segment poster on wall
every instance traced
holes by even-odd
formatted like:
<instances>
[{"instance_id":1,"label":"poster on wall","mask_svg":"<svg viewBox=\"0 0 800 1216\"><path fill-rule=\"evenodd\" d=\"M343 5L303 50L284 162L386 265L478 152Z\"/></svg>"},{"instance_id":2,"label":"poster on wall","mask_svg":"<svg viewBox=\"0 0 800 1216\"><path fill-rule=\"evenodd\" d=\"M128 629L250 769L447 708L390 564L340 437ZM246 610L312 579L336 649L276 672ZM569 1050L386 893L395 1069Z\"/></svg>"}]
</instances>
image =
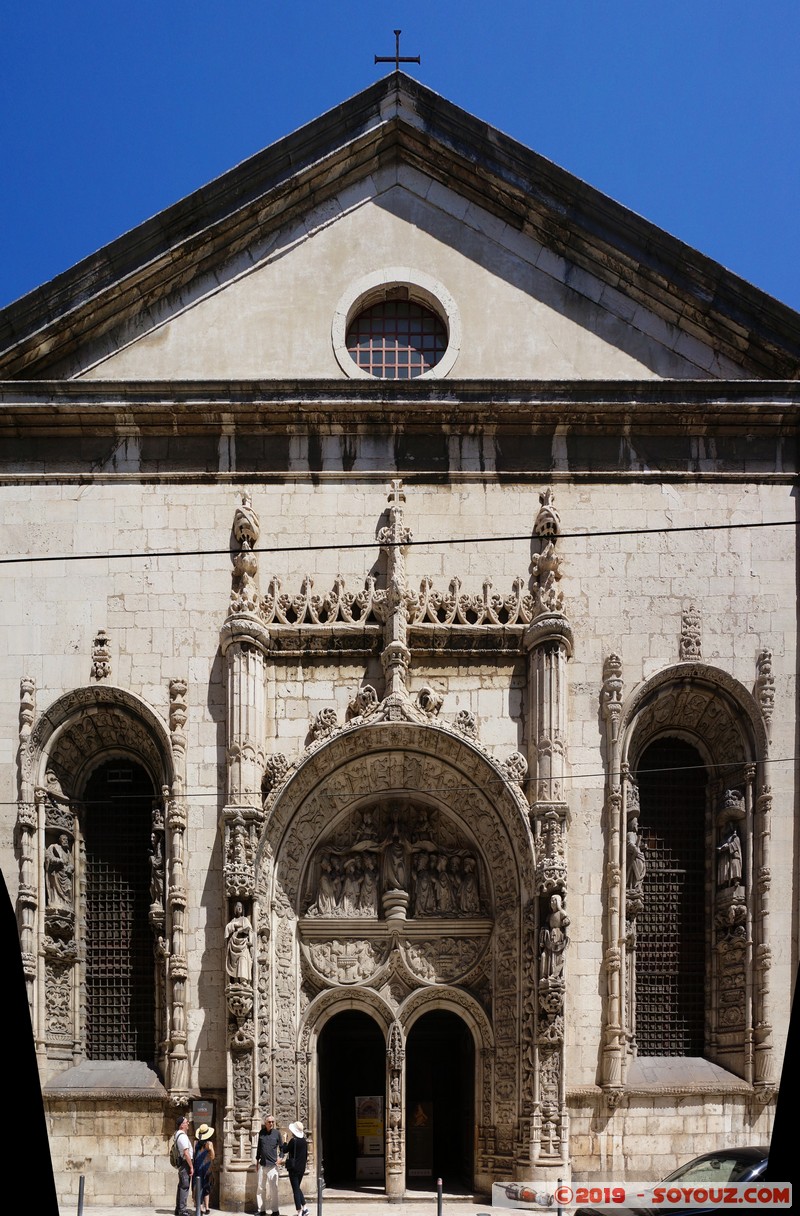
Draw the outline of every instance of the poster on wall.
<instances>
[{"instance_id":1,"label":"poster on wall","mask_svg":"<svg viewBox=\"0 0 800 1216\"><path fill-rule=\"evenodd\" d=\"M357 1140L356 1179L381 1181L384 1176L384 1136L383 1097L376 1095L355 1097L356 1132Z\"/></svg>"}]
</instances>

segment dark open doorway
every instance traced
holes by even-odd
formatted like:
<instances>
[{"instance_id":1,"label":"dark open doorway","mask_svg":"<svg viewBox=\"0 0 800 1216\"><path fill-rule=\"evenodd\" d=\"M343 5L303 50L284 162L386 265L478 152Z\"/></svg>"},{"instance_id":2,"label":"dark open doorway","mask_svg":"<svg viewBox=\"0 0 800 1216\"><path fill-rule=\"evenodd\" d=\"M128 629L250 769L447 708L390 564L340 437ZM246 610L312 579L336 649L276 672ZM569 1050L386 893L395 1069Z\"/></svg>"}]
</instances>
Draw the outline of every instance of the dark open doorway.
<instances>
[{"instance_id":1,"label":"dark open doorway","mask_svg":"<svg viewBox=\"0 0 800 1216\"><path fill-rule=\"evenodd\" d=\"M335 1015L325 1026L320 1035L318 1053L323 1172L326 1185L344 1188L361 1187L366 1181L357 1177L358 1145L356 1127L356 1098L377 1096L384 1100L384 1118L385 1111L386 1044L382 1031L370 1016L360 1011L348 1010ZM384 1180L381 1160L370 1163L381 1171L378 1178L370 1180L370 1185L382 1187Z\"/></svg>"},{"instance_id":2,"label":"dark open doorway","mask_svg":"<svg viewBox=\"0 0 800 1216\"><path fill-rule=\"evenodd\" d=\"M469 1191L473 1189L474 1101L474 1046L471 1034L460 1017L450 1011L436 1010L424 1015L413 1026L408 1037L406 1055L406 1152L408 1189L431 1190L437 1177L442 1178L445 1191Z\"/></svg>"}]
</instances>

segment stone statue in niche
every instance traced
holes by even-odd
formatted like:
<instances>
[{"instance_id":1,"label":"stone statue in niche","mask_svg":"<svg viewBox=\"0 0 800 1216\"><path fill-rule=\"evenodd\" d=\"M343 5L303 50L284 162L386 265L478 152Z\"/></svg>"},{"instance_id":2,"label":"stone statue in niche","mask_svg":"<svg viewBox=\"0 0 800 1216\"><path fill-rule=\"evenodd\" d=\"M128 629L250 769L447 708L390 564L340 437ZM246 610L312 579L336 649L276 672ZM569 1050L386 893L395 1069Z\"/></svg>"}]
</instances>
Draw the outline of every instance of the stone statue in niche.
<instances>
[{"instance_id":1,"label":"stone statue in niche","mask_svg":"<svg viewBox=\"0 0 800 1216\"><path fill-rule=\"evenodd\" d=\"M353 917L359 914L360 891L362 883L359 860L356 856L349 856L345 862L340 911L344 917Z\"/></svg>"},{"instance_id":2,"label":"stone statue in niche","mask_svg":"<svg viewBox=\"0 0 800 1216\"><path fill-rule=\"evenodd\" d=\"M732 822L728 828L727 834L717 848L718 859L717 864L717 884L720 888L740 884L742 876L742 850L740 836L735 826Z\"/></svg>"},{"instance_id":3,"label":"stone statue in niche","mask_svg":"<svg viewBox=\"0 0 800 1216\"><path fill-rule=\"evenodd\" d=\"M383 872L383 880L384 890L408 891L407 885L408 875L405 844L401 836L398 822L395 818L393 822L392 834L384 853Z\"/></svg>"},{"instance_id":4,"label":"stone statue in niche","mask_svg":"<svg viewBox=\"0 0 800 1216\"><path fill-rule=\"evenodd\" d=\"M358 915L365 917L377 917L378 911L378 878L375 859L371 853L367 853L364 857L364 869L358 901Z\"/></svg>"},{"instance_id":5,"label":"stone statue in niche","mask_svg":"<svg viewBox=\"0 0 800 1216\"><path fill-rule=\"evenodd\" d=\"M163 907L164 893L164 874L163 835L159 832L152 832L151 837L150 868L151 873L150 884L150 893L151 907Z\"/></svg>"},{"instance_id":6,"label":"stone statue in niche","mask_svg":"<svg viewBox=\"0 0 800 1216\"><path fill-rule=\"evenodd\" d=\"M628 889L641 891L646 871L646 860L640 834L638 830L638 819L634 817L629 821L626 839L626 854L627 862L626 885Z\"/></svg>"},{"instance_id":7,"label":"stone statue in niche","mask_svg":"<svg viewBox=\"0 0 800 1216\"><path fill-rule=\"evenodd\" d=\"M252 974L252 950L254 937L252 924L244 913L243 904L237 900L233 912L233 917L225 927L226 957L226 973L231 980L239 982L243 981L250 982Z\"/></svg>"},{"instance_id":8,"label":"stone statue in niche","mask_svg":"<svg viewBox=\"0 0 800 1216\"><path fill-rule=\"evenodd\" d=\"M480 903L475 858L468 856L464 859L463 872L459 894L459 911L466 916L478 915L480 909Z\"/></svg>"},{"instance_id":9,"label":"stone statue in niche","mask_svg":"<svg viewBox=\"0 0 800 1216\"><path fill-rule=\"evenodd\" d=\"M57 841L50 845L45 852L44 864L46 879L46 903L48 908L69 911L73 911L73 882L74 866L71 853L70 837L65 833L61 833Z\"/></svg>"},{"instance_id":10,"label":"stone statue in niche","mask_svg":"<svg viewBox=\"0 0 800 1216\"><path fill-rule=\"evenodd\" d=\"M372 810L368 808L360 814L359 841L376 843L377 835L377 830Z\"/></svg>"},{"instance_id":11,"label":"stone statue in niche","mask_svg":"<svg viewBox=\"0 0 800 1216\"><path fill-rule=\"evenodd\" d=\"M436 896L433 877L429 867L429 857L427 852L421 851L416 856L414 915L418 917L431 916L436 913Z\"/></svg>"},{"instance_id":12,"label":"stone statue in niche","mask_svg":"<svg viewBox=\"0 0 800 1216\"><path fill-rule=\"evenodd\" d=\"M550 898L550 912L547 919L547 924L540 929L540 979L545 980L557 979L563 975L564 965L564 953L569 941L567 933L570 921L562 906L562 900L560 894L553 894Z\"/></svg>"},{"instance_id":13,"label":"stone statue in niche","mask_svg":"<svg viewBox=\"0 0 800 1216\"><path fill-rule=\"evenodd\" d=\"M437 877L438 909L439 913L445 916L452 915L454 910L453 890L451 876L448 870L448 858L444 855L439 855L437 862Z\"/></svg>"},{"instance_id":14,"label":"stone statue in niche","mask_svg":"<svg viewBox=\"0 0 800 1216\"><path fill-rule=\"evenodd\" d=\"M309 908L308 913L310 915L323 917L336 915L338 903L331 859L326 854L321 861L321 869L317 899Z\"/></svg>"}]
</instances>

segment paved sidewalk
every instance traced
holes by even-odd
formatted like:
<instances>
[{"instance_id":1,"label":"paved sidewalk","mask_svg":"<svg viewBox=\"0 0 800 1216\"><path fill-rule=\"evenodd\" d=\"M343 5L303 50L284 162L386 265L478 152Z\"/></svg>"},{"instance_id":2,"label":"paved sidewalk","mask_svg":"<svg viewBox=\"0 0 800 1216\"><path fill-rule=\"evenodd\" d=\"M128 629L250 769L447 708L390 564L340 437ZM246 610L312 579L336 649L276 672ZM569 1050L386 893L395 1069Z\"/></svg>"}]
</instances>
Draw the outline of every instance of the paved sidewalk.
<instances>
[{"instance_id":1,"label":"paved sidewalk","mask_svg":"<svg viewBox=\"0 0 800 1216\"><path fill-rule=\"evenodd\" d=\"M368 1196L353 1196L346 1199L337 1198L325 1199L322 1206L322 1216L437 1216L436 1194L432 1194L390 1205L385 1199ZM83 1216L174 1216L174 1205L166 1201L157 1207L88 1205L84 1203ZM504 1214L508 1209L493 1209L489 1204L466 1198L447 1197L443 1199L442 1216L478 1216L482 1213ZM60 1206L60 1216L77 1216L77 1200L70 1204ZM229 1210L212 1208L212 1216L242 1216ZM317 1216L316 1200L311 1199L308 1204L312 1216ZM291 1205L282 1209L282 1216L293 1216Z\"/></svg>"}]
</instances>

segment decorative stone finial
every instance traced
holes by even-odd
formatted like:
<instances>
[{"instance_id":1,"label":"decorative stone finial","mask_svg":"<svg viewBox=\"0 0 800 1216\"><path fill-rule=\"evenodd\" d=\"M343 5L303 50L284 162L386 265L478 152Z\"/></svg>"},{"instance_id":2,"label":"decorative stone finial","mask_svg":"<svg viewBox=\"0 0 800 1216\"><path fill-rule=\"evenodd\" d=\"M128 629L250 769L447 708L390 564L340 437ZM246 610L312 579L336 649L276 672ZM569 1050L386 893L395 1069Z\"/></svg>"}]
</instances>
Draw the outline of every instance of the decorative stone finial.
<instances>
[{"instance_id":1,"label":"decorative stone finial","mask_svg":"<svg viewBox=\"0 0 800 1216\"><path fill-rule=\"evenodd\" d=\"M90 674L92 679L98 681L109 678L111 671L111 660L108 634L101 628L96 634L93 644L91 670Z\"/></svg>"}]
</instances>

